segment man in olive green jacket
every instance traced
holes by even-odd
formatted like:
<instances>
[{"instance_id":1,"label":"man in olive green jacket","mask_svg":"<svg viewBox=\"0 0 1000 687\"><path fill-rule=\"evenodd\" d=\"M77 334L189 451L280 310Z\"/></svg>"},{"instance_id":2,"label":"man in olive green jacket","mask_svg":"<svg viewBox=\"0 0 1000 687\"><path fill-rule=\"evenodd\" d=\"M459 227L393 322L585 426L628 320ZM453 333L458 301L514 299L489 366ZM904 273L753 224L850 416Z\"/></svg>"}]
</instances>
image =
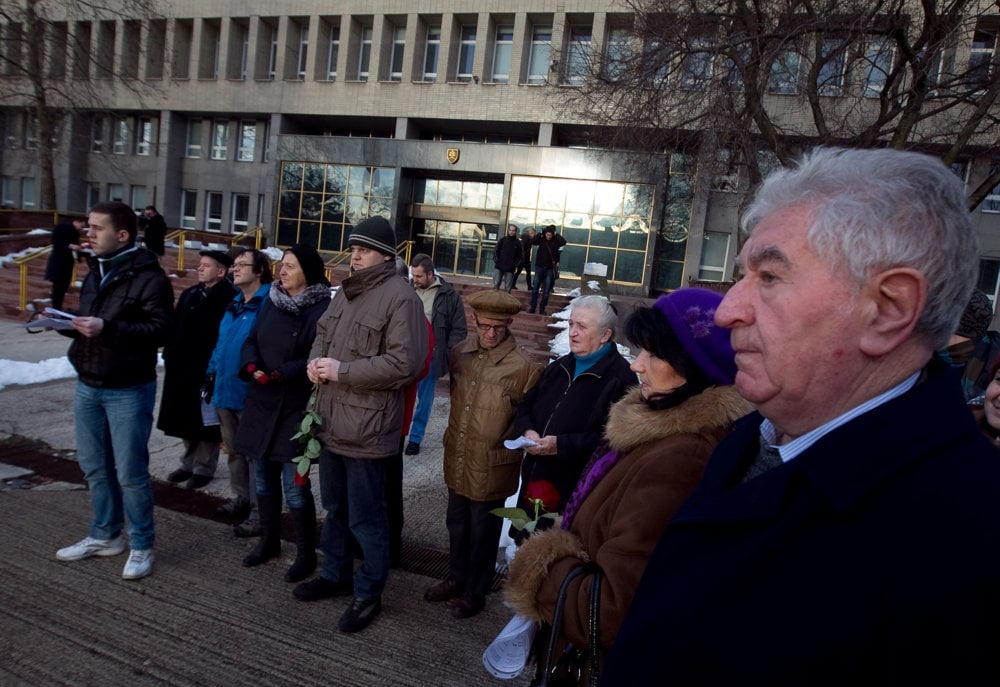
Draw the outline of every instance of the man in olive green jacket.
<instances>
[{"instance_id":1,"label":"man in olive green jacket","mask_svg":"<svg viewBox=\"0 0 1000 687\"><path fill-rule=\"evenodd\" d=\"M451 411L444 439L444 473L449 492L446 521L450 539L450 576L425 592L425 600L436 602L453 599L452 615L457 618L469 618L482 610L493 580L502 519L489 511L503 506L505 499L517 489L522 451L506 449L501 442L512 435L512 423L517 406L540 376L541 370L518 346L508 327L520 307L519 301L502 291L482 290L466 300L474 311L477 334L450 350Z\"/></svg>"},{"instance_id":2,"label":"man in olive green jacket","mask_svg":"<svg viewBox=\"0 0 1000 687\"><path fill-rule=\"evenodd\" d=\"M294 596L306 602L350 593L354 597L338 624L343 632L361 631L378 615L389 568L389 538L384 491L386 462L398 451L403 415L403 388L415 381L425 364L427 353L427 327L421 302L410 287L396 275L394 230L384 218L373 217L358 223L350 237L352 275L345 279L325 314L319 319L307 369L310 380L319 385L315 408L321 419L318 435L323 447L319 460L321 496L326 513L320 544L324 559L319 577L296 586ZM354 555L345 546L349 530L363 552L364 564L354 573Z\"/></svg>"}]
</instances>

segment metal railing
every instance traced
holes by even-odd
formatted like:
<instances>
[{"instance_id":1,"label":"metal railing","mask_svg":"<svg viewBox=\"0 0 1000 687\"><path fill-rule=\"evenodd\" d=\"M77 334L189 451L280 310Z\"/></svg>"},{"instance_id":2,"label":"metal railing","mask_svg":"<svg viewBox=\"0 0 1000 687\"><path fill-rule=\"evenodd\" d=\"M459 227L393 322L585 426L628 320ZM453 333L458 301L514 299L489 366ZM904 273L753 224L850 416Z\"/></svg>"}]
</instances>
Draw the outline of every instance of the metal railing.
<instances>
[{"instance_id":1,"label":"metal railing","mask_svg":"<svg viewBox=\"0 0 1000 687\"><path fill-rule=\"evenodd\" d=\"M229 242L231 247L236 247L238 243L252 234L254 235L254 244L253 246L255 250L260 250L262 244L265 231L264 227L262 225L258 225L245 231L231 236Z\"/></svg>"},{"instance_id":2,"label":"metal railing","mask_svg":"<svg viewBox=\"0 0 1000 687\"><path fill-rule=\"evenodd\" d=\"M18 306L20 310L25 310L27 306L28 264L28 263L42 256L48 255L52 251L52 246L46 246L33 249L27 249L31 251L14 259L13 263L19 267L19 291ZM75 283L76 270L75 261L71 278L70 284Z\"/></svg>"}]
</instances>

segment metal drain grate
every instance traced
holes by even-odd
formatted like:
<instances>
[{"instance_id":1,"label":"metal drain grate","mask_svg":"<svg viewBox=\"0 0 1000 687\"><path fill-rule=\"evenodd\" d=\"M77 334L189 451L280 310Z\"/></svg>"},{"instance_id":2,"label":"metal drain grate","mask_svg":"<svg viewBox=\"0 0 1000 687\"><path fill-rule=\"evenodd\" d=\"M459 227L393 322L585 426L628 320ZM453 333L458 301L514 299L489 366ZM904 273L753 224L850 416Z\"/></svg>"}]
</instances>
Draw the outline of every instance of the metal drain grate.
<instances>
[{"instance_id":1,"label":"metal drain grate","mask_svg":"<svg viewBox=\"0 0 1000 687\"><path fill-rule=\"evenodd\" d=\"M400 568L409 572L444 580L450 572L449 557L447 552L416 545L403 540L400 561ZM498 591L502 587L506 572L498 572L494 577L491 591Z\"/></svg>"}]
</instances>

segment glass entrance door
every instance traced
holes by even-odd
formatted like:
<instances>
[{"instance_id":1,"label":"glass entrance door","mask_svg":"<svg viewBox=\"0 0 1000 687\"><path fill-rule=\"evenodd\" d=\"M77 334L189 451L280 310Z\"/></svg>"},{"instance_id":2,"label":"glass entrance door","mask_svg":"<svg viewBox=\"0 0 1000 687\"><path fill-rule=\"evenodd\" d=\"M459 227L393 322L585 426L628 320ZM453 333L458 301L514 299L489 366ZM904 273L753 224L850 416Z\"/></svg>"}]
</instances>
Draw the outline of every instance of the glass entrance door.
<instances>
[{"instance_id":1,"label":"glass entrance door","mask_svg":"<svg viewBox=\"0 0 1000 687\"><path fill-rule=\"evenodd\" d=\"M427 219L423 221L423 228L418 228L415 252L422 252L430 255L437 271L445 275L454 274L473 276L492 276L493 266L492 257L496 239L489 236L496 236L498 225Z\"/></svg>"}]
</instances>

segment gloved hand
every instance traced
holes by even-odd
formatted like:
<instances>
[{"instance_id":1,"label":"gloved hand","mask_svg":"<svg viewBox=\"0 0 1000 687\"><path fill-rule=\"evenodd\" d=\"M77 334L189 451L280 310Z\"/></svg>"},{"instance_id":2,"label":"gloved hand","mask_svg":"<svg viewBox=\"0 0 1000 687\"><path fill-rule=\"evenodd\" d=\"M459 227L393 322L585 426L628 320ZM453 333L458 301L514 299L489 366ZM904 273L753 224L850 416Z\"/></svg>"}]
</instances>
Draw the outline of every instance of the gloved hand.
<instances>
[{"instance_id":1,"label":"gloved hand","mask_svg":"<svg viewBox=\"0 0 1000 687\"><path fill-rule=\"evenodd\" d=\"M247 371L253 380L261 385L265 385L271 382L279 382L282 378L282 373L278 370L274 370L269 373L267 373L257 367L252 363L247 366Z\"/></svg>"},{"instance_id":2,"label":"gloved hand","mask_svg":"<svg viewBox=\"0 0 1000 687\"><path fill-rule=\"evenodd\" d=\"M201 386L201 398L206 404L211 403L213 397L215 384L215 374L211 374L206 376Z\"/></svg>"}]
</instances>

